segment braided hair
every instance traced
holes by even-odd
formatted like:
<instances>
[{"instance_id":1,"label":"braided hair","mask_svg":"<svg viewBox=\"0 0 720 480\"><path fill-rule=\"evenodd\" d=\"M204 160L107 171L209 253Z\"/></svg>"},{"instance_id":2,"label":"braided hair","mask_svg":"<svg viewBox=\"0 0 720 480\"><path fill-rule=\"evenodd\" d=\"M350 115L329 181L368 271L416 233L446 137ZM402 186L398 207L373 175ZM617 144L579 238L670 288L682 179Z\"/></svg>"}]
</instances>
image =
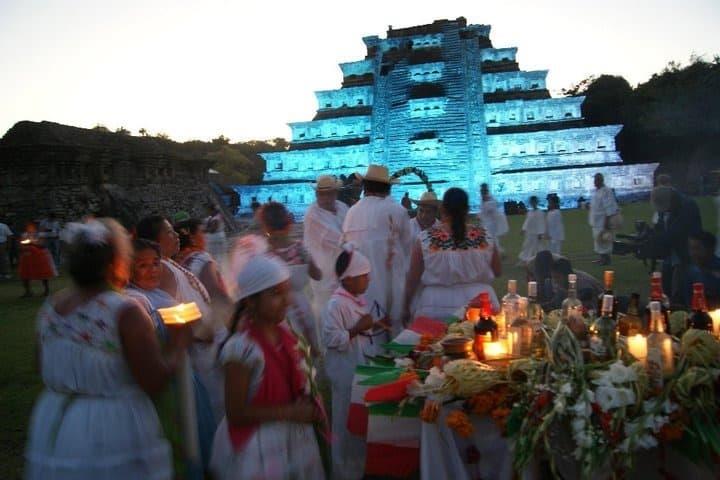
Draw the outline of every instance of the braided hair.
<instances>
[{"instance_id":1,"label":"braided hair","mask_svg":"<svg viewBox=\"0 0 720 480\"><path fill-rule=\"evenodd\" d=\"M466 219L469 209L469 201L467 193L462 189L454 187L447 190L444 195L442 205L444 213L449 218L453 241L457 245L464 241L466 233Z\"/></svg>"}]
</instances>

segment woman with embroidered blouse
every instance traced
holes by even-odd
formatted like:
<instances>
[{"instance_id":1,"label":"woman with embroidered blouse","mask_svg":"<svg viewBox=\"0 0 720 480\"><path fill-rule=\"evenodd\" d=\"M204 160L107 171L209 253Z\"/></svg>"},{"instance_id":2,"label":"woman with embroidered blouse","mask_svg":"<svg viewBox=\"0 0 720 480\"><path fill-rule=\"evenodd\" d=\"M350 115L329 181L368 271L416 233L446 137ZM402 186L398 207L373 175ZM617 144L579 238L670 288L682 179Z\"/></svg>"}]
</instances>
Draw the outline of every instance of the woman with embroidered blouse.
<instances>
[{"instance_id":1,"label":"woman with embroidered blouse","mask_svg":"<svg viewBox=\"0 0 720 480\"><path fill-rule=\"evenodd\" d=\"M136 226L136 234L138 238L154 241L160 245L162 267L159 287L181 303L195 302L202 315L201 320L193 323L194 342L189 351L193 367L209 394L216 421L222 416L224 409L224 397L222 373L215 361L218 343L226 336L227 330L222 322L213 315L210 295L200 280L189 270L172 259L179 252L179 237L170 222L162 216L151 216L141 219Z\"/></svg>"},{"instance_id":2,"label":"woman with embroidered blouse","mask_svg":"<svg viewBox=\"0 0 720 480\"><path fill-rule=\"evenodd\" d=\"M469 209L468 196L464 190L457 188L449 188L443 197L441 208L442 225L430 229L420 234L412 248L410 268L407 276L403 318L405 323L418 316L427 316L433 318L443 318L454 314L480 292L489 292L494 311L500 309L497 297L491 285L493 279L501 274L501 262L499 252L489 234L482 228L467 224L467 217Z\"/></svg>"},{"instance_id":3,"label":"woman with embroidered blouse","mask_svg":"<svg viewBox=\"0 0 720 480\"><path fill-rule=\"evenodd\" d=\"M86 224L68 224L64 236L68 243L68 269L74 285L50 297L40 310L38 320L39 364L45 389L36 402L30 424L26 453L25 478L42 480L127 479L173 479L170 447L164 435L150 396L164 389L174 374L181 358L192 337L190 328L183 326L171 327L165 348L161 349L151 319L136 301L120 293L129 280L132 249L127 232L114 220L102 219Z\"/></svg>"}]
</instances>

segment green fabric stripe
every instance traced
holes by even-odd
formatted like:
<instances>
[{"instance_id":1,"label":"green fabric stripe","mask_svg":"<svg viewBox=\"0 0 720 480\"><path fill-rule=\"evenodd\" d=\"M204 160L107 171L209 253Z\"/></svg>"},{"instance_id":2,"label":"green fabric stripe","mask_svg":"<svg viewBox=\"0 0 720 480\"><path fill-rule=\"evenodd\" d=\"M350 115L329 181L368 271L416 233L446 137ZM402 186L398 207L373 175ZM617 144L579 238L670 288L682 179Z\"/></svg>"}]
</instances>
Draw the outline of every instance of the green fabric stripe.
<instances>
[{"instance_id":1,"label":"green fabric stripe","mask_svg":"<svg viewBox=\"0 0 720 480\"><path fill-rule=\"evenodd\" d=\"M358 382L359 385L368 386L375 386L390 383L398 379L400 375L403 371L402 369L391 369L370 376L362 381Z\"/></svg>"},{"instance_id":2,"label":"green fabric stripe","mask_svg":"<svg viewBox=\"0 0 720 480\"><path fill-rule=\"evenodd\" d=\"M461 319L455 316L450 316L443 319L443 321L448 325L450 325L461 321Z\"/></svg>"},{"instance_id":3,"label":"green fabric stripe","mask_svg":"<svg viewBox=\"0 0 720 480\"><path fill-rule=\"evenodd\" d=\"M382 345L382 349L383 348L389 351L403 355L407 355L416 347L413 345L406 345L400 344L393 342Z\"/></svg>"},{"instance_id":4,"label":"green fabric stripe","mask_svg":"<svg viewBox=\"0 0 720 480\"><path fill-rule=\"evenodd\" d=\"M390 367L395 368L394 358L388 357L378 356L376 357L367 357L370 362L375 365L385 367Z\"/></svg>"},{"instance_id":5,"label":"green fabric stripe","mask_svg":"<svg viewBox=\"0 0 720 480\"><path fill-rule=\"evenodd\" d=\"M397 371L402 370L394 366L370 365L357 365L355 371L355 375L371 376L380 373L390 371Z\"/></svg>"},{"instance_id":6,"label":"green fabric stripe","mask_svg":"<svg viewBox=\"0 0 720 480\"><path fill-rule=\"evenodd\" d=\"M370 415L385 416L419 417L422 407L418 404L410 402L405 403L401 409L399 403L390 402L371 404L368 408Z\"/></svg>"}]
</instances>

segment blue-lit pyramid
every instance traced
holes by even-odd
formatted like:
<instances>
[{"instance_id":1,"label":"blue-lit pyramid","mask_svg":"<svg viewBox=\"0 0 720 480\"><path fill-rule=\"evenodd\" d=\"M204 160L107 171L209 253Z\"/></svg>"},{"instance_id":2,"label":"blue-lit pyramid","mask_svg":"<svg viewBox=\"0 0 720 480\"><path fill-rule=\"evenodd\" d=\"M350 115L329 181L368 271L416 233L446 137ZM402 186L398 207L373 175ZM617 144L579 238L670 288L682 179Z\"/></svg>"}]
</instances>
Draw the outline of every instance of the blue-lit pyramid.
<instances>
[{"instance_id":1,"label":"blue-lit pyramid","mask_svg":"<svg viewBox=\"0 0 720 480\"><path fill-rule=\"evenodd\" d=\"M291 123L292 135L290 150L263 154L267 165L262 184L237 186L242 205L239 213L248 212L252 196L262 203L270 199L284 203L299 217L314 199L313 183L318 175L363 173L370 162L387 165L391 173L413 166L425 173L439 195L453 185L469 191L475 209L479 203L478 186L485 181L499 201L526 201L530 195L558 194L564 207L575 206L579 197L591 194L593 173L602 172L619 198L646 194L652 187L653 173L658 164L623 165L614 143L622 125L585 127L580 109L585 97L552 98L546 87L546 71L520 71L516 58L517 48L494 48L490 39L490 25L468 25L463 17L453 20L439 20L430 24L387 31L387 38L363 37L368 52L364 60L339 64L344 76L341 89L315 92L319 107L312 121ZM407 192L415 199L427 188L416 176L403 176L401 184L392 188L397 199Z\"/></svg>"}]
</instances>

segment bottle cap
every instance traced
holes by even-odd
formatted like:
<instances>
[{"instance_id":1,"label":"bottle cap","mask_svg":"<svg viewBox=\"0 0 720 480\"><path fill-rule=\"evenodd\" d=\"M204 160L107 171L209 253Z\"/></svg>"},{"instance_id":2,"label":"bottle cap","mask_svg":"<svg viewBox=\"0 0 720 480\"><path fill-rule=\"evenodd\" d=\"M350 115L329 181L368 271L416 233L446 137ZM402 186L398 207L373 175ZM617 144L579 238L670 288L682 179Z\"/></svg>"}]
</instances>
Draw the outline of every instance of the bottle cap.
<instances>
[{"instance_id":1,"label":"bottle cap","mask_svg":"<svg viewBox=\"0 0 720 480\"><path fill-rule=\"evenodd\" d=\"M661 303L657 301L651 301L649 305L649 307L651 314L654 313L660 313L661 311Z\"/></svg>"},{"instance_id":2,"label":"bottle cap","mask_svg":"<svg viewBox=\"0 0 720 480\"><path fill-rule=\"evenodd\" d=\"M568 281L571 282L576 282L577 280L577 275L575 274L568 274Z\"/></svg>"},{"instance_id":3,"label":"bottle cap","mask_svg":"<svg viewBox=\"0 0 720 480\"><path fill-rule=\"evenodd\" d=\"M528 296L531 297L536 297L537 295L537 282L533 281L529 281L531 282L528 282Z\"/></svg>"},{"instance_id":4,"label":"bottle cap","mask_svg":"<svg viewBox=\"0 0 720 480\"><path fill-rule=\"evenodd\" d=\"M613 303L614 298L613 295L604 295L603 298L602 307L602 311L605 312L610 312L612 311Z\"/></svg>"},{"instance_id":5,"label":"bottle cap","mask_svg":"<svg viewBox=\"0 0 720 480\"><path fill-rule=\"evenodd\" d=\"M693 292L700 292L700 293L704 292L704 284L699 282L692 284Z\"/></svg>"},{"instance_id":6,"label":"bottle cap","mask_svg":"<svg viewBox=\"0 0 720 480\"><path fill-rule=\"evenodd\" d=\"M662 274L663 273L655 271L657 272L652 272L651 277L653 279L662 279Z\"/></svg>"},{"instance_id":7,"label":"bottle cap","mask_svg":"<svg viewBox=\"0 0 720 480\"><path fill-rule=\"evenodd\" d=\"M516 293L517 289L517 281L513 279L509 279L511 280L508 280L508 292L512 293Z\"/></svg>"}]
</instances>

